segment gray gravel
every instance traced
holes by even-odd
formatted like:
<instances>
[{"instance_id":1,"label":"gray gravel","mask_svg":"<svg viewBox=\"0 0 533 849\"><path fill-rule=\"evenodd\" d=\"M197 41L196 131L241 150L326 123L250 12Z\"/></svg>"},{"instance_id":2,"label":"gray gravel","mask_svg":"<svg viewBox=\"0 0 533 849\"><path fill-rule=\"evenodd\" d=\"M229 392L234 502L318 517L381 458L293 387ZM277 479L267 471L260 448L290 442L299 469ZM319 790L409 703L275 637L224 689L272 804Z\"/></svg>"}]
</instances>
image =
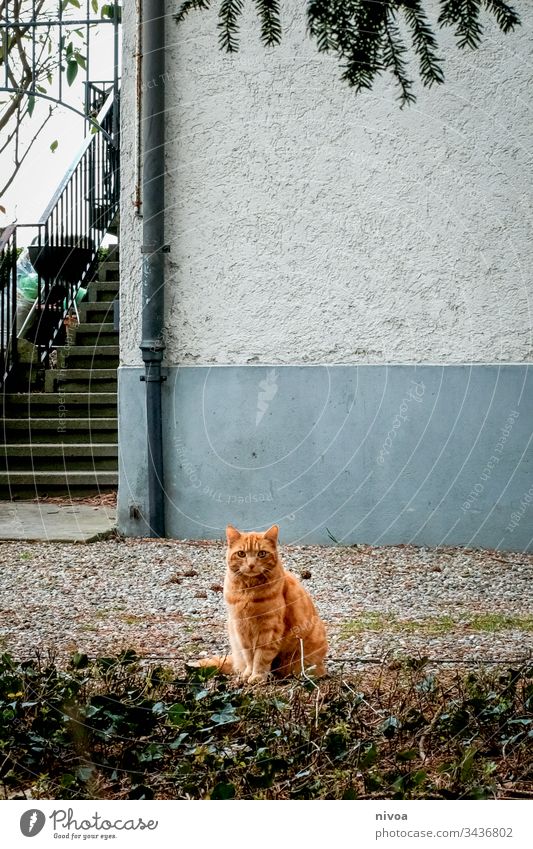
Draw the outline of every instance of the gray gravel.
<instances>
[{"instance_id":1,"label":"gray gravel","mask_svg":"<svg viewBox=\"0 0 533 849\"><path fill-rule=\"evenodd\" d=\"M225 567L223 544L113 539L88 545L8 542L0 543L0 649L19 657L52 650L63 660L76 650L95 655L132 647L145 656L165 658L180 662L227 649L222 585ZM281 549L286 567L296 573L311 593L328 628L330 669L358 658L421 655L454 661L523 658L533 655L533 556L449 548L435 550L410 546L333 548L288 546Z\"/></svg>"}]
</instances>

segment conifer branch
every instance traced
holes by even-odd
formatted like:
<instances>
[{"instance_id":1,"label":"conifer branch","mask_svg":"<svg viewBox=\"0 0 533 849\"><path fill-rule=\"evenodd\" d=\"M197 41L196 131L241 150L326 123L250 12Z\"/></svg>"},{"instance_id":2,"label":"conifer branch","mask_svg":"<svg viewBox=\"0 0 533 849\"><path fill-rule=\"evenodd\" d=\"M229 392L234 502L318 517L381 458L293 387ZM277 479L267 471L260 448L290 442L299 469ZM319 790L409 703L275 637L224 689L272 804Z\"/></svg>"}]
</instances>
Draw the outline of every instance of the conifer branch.
<instances>
[{"instance_id":1,"label":"conifer branch","mask_svg":"<svg viewBox=\"0 0 533 849\"><path fill-rule=\"evenodd\" d=\"M406 56L409 45L418 59L420 76L423 84L427 86L444 83L442 63L437 54L438 48L436 37L424 10L428 0L307 0L307 32L315 41L319 52L335 52L343 69L342 78L357 91L371 88L376 77L385 70L390 70L400 90L401 106L415 101L413 82L407 72ZM505 0L438 0L440 11L437 23L439 27L452 26L459 48L477 49L481 42L484 30L479 16L483 10L493 15L501 31L507 34L521 23L515 9ZM221 0L218 15L219 44L222 49L232 53L238 50L239 19L243 12L244 0ZM282 35L280 12L280 0L253 0L261 26L261 41L267 46L279 45ZM175 16L178 23L192 10L204 10L210 8L211 0L184 0ZM410 34L410 44L404 44L397 21L397 14L403 12Z\"/></svg>"},{"instance_id":2,"label":"conifer branch","mask_svg":"<svg viewBox=\"0 0 533 849\"><path fill-rule=\"evenodd\" d=\"M265 46L274 46L280 44L282 31L281 26L280 15L279 0L256 0L256 7L261 23L261 38Z\"/></svg>"},{"instance_id":3,"label":"conifer branch","mask_svg":"<svg viewBox=\"0 0 533 849\"><path fill-rule=\"evenodd\" d=\"M407 49L401 37L395 18L395 12L393 8L390 8L385 20L385 26L386 40L383 49L383 60L385 68L390 69L400 88L400 96L401 108L407 104L415 102L416 98L412 91L413 80L407 76L407 71L404 57L407 53Z\"/></svg>"},{"instance_id":4,"label":"conifer branch","mask_svg":"<svg viewBox=\"0 0 533 849\"><path fill-rule=\"evenodd\" d=\"M210 8L211 0L184 0L177 13L173 16L176 23L180 23L191 10L206 10Z\"/></svg>"},{"instance_id":5,"label":"conifer branch","mask_svg":"<svg viewBox=\"0 0 533 849\"><path fill-rule=\"evenodd\" d=\"M479 21L480 12L483 4L487 12L492 13L496 19L498 25L504 33L508 33L521 23L515 9L503 0L443 0L438 22L440 26L456 26L455 34L458 40L458 46L462 48L467 46L475 49L480 45L483 28Z\"/></svg>"},{"instance_id":6,"label":"conifer branch","mask_svg":"<svg viewBox=\"0 0 533 849\"><path fill-rule=\"evenodd\" d=\"M345 53L346 59L345 69L342 78L358 91L364 88L370 89L375 77L383 71L382 51L385 32L385 22L387 11L387 2L376 3L372 0L356 0L350 4L353 23L353 32L351 43Z\"/></svg>"},{"instance_id":7,"label":"conifer branch","mask_svg":"<svg viewBox=\"0 0 533 849\"><path fill-rule=\"evenodd\" d=\"M318 50L320 52L327 52L336 50L337 46L337 41L334 34L336 19L334 13L335 6L333 2L324 2L324 0L310 0L307 7L307 30L309 35L316 39Z\"/></svg>"},{"instance_id":8,"label":"conifer branch","mask_svg":"<svg viewBox=\"0 0 533 849\"><path fill-rule=\"evenodd\" d=\"M444 74L440 62L436 55L437 42L421 4L421 0L403 0L402 7L407 22L411 30L414 50L419 59L420 76L424 85L428 87L434 84L440 84L444 82Z\"/></svg>"},{"instance_id":9,"label":"conifer branch","mask_svg":"<svg viewBox=\"0 0 533 849\"><path fill-rule=\"evenodd\" d=\"M455 33L458 45L461 49L468 47L474 50L479 46L483 32L483 28L479 21L479 17L481 9L481 0L446 0L443 6L438 22L441 26L446 25L455 26Z\"/></svg>"},{"instance_id":10,"label":"conifer branch","mask_svg":"<svg viewBox=\"0 0 533 849\"><path fill-rule=\"evenodd\" d=\"M218 24L220 48L230 53L238 51L238 34L239 30L238 19L242 13L244 6L243 0L222 0L219 11L219 20Z\"/></svg>"},{"instance_id":11,"label":"conifer branch","mask_svg":"<svg viewBox=\"0 0 533 849\"><path fill-rule=\"evenodd\" d=\"M504 33L508 33L521 23L520 18L513 7L503 0L484 0L485 7L488 11L493 13L500 28Z\"/></svg>"}]
</instances>

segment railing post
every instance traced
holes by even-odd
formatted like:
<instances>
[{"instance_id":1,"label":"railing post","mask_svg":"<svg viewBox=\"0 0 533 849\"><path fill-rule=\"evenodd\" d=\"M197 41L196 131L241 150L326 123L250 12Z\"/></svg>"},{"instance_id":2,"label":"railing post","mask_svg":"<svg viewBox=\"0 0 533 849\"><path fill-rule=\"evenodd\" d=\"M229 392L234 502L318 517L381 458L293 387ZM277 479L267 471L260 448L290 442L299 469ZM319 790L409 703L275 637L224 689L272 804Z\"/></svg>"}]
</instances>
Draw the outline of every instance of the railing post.
<instances>
[{"instance_id":1,"label":"railing post","mask_svg":"<svg viewBox=\"0 0 533 849\"><path fill-rule=\"evenodd\" d=\"M0 388L4 386L7 376L17 364L18 360L17 331L17 231L15 225L9 225L3 232L0 238L0 374Z\"/></svg>"}]
</instances>

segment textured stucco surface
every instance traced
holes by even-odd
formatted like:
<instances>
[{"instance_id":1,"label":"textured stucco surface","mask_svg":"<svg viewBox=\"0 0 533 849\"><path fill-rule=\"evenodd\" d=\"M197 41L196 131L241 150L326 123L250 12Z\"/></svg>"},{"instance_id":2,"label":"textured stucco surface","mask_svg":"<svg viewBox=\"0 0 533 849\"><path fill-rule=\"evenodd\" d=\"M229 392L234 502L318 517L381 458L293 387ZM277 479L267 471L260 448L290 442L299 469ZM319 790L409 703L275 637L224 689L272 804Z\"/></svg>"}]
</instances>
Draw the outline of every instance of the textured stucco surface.
<instances>
[{"instance_id":1,"label":"textured stucco surface","mask_svg":"<svg viewBox=\"0 0 533 849\"><path fill-rule=\"evenodd\" d=\"M167 262L167 363L244 363L517 362L531 360L531 169L532 11L526 0L516 0L525 26L506 37L485 17L487 37L478 53L460 52L447 32L439 31L440 53L445 56L446 86L430 91L418 87L418 104L400 111L392 83L384 77L371 92L357 96L340 81L336 60L319 54L306 36L302 3L283 0L284 36L281 47L269 50L261 47L253 6L242 22L240 53L230 56L217 51L216 12L194 13L178 28L169 15L167 67L167 240L172 247ZM133 210L135 87L133 14L125 20L123 101L122 312L121 358L124 364L140 364L140 227Z\"/></svg>"},{"instance_id":2,"label":"textured stucco surface","mask_svg":"<svg viewBox=\"0 0 533 849\"><path fill-rule=\"evenodd\" d=\"M121 91L121 160L120 170L121 182L120 237L120 337L121 357L129 362L141 362L139 345L141 340L141 265L142 221L138 215L135 203L137 196L136 187L139 177L136 164L140 153L138 149L138 133L140 114L138 107L137 38L137 11L139 0L126 6L123 16L123 61Z\"/></svg>"}]
</instances>

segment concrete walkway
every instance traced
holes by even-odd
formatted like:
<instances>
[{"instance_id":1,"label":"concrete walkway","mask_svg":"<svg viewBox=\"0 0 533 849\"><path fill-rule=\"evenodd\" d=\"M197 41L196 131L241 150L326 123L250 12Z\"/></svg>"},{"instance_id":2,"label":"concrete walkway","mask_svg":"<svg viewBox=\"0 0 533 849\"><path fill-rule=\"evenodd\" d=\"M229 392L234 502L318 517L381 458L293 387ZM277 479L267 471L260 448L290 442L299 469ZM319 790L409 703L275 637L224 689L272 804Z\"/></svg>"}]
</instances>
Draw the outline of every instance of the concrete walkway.
<instances>
[{"instance_id":1,"label":"concrete walkway","mask_svg":"<svg viewBox=\"0 0 533 849\"><path fill-rule=\"evenodd\" d=\"M0 503L0 540L10 540L87 543L106 535L116 526L116 508L106 507L98 507L82 504L40 504L29 502L4 502Z\"/></svg>"}]
</instances>

